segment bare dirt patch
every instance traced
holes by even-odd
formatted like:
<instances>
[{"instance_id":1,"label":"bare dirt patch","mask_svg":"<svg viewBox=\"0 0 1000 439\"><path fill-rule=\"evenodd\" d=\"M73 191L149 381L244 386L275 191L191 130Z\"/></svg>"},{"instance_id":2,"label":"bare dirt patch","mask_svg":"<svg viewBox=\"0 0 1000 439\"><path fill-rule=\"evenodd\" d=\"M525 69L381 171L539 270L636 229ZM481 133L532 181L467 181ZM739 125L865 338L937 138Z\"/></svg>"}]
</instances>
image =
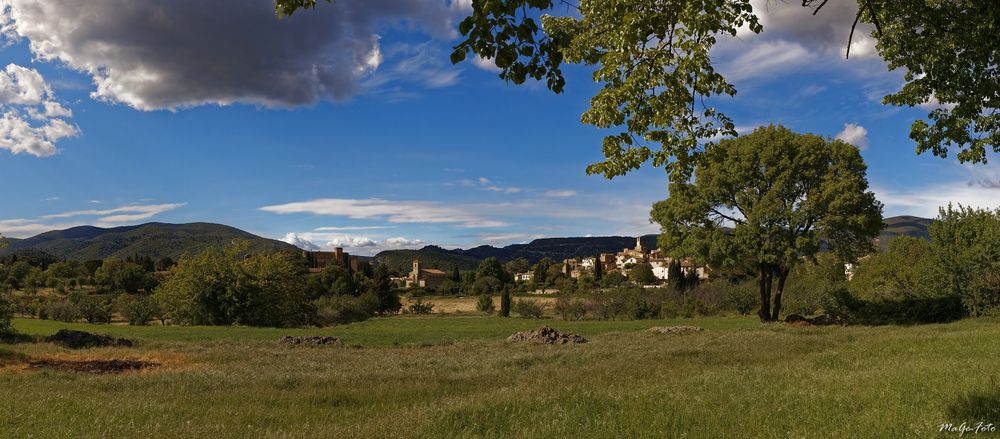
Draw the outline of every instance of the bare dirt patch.
<instances>
[{"instance_id":1,"label":"bare dirt patch","mask_svg":"<svg viewBox=\"0 0 1000 439\"><path fill-rule=\"evenodd\" d=\"M46 337L45 341L53 343L72 349L78 349L94 347L106 347L110 346L121 347L132 347L134 343L132 340L104 335L94 334L82 331L61 329L53 336Z\"/></svg>"},{"instance_id":2,"label":"bare dirt patch","mask_svg":"<svg viewBox=\"0 0 1000 439\"><path fill-rule=\"evenodd\" d=\"M699 327L682 325L680 326L675 326L653 327L648 329L648 331L660 334L685 334L696 333L704 331L704 329Z\"/></svg>"},{"instance_id":3,"label":"bare dirt patch","mask_svg":"<svg viewBox=\"0 0 1000 439\"><path fill-rule=\"evenodd\" d=\"M159 363L139 360L116 359L104 360L70 360L48 359L28 360L28 368L35 370L50 370L78 372L96 374L115 374L136 371L159 366Z\"/></svg>"},{"instance_id":4,"label":"bare dirt patch","mask_svg":"<svg viewBox=\"0 0 1000 439\"><path fill-rule=\"evenodd\" d=\"M550 327L543 327L537 330L517 332L506 338L506 342L530 343L553 344L587 343L585 338L577 334L569 333L563 333Z\"/></svg>"},{"instance_id":5,"label":"bare dirt patch","mask_svg":"<svg viewBox=\"0 0 1000 439\"><path fill-rule=\"evenodd\" d=\"M280 338L279 343L287 345L314 345L318 346L331 345L342 345L342 341L338 337L330 336L304 336L300 337L287 336Z\"/></svg>"}]
</instances>

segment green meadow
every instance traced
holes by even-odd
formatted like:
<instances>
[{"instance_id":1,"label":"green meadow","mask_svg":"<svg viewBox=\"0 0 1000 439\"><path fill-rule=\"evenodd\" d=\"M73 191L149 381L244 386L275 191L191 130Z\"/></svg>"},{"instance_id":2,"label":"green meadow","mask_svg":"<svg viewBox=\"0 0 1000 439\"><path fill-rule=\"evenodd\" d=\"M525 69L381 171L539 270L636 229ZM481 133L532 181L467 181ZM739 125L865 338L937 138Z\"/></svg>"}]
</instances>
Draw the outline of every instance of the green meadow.
<instances>
[{"instance_id":1,"label":"green meadow","mask_svg":"<svg viewBox=\"0 0 1000 439\"><path fill-rule=\"evenodd\" d=\"M799 327L760 323L754 318L712 318L648 321L560 321L471 316L388 317L325 329L283 329L93 325L19 319L13 323L20 332L43 337L65 327L135 339L136 347L71 350L48 343L0 345L0 437L686 437L690 438L887 437L957 437L958 432L939 432L940 424L1000 423L1000 319L971 319L940 325L864 327ZM40 359L141 359L161 364L138 372L102 375L29 368L27 362ZM503 341L512 332L544 325L586 336L590 342L576 345L522 345ZM282 335L336 335L344 340L344 346L288 346L277 343ZM655 334L645 328L677 324L701 326L705 332L682 335ZM996 432L980 431L977 436L995 436Z\"/></svg>"}]
</instances>

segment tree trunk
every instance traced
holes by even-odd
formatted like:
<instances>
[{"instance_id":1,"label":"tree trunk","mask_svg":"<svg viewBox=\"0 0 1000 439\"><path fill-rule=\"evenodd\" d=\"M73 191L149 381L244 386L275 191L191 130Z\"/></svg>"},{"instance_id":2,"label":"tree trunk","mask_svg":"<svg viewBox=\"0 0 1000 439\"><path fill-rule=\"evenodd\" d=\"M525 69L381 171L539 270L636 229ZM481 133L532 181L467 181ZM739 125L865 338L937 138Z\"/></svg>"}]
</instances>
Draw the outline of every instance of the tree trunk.
<instances>
[{"instance_id":1,"label":"tree trunk","mask_svg":"<svg viewBox=\"0 0 1000 439\"><path fill-rule=\"evenodd\" d=\"M760 297L760 309L758 314L762 322L770 322L770 296L771 284L770 280L772 271L767 268L761 266L760 273L759 291Z\"/></svg>"},{"instance_id":2,"label":"tree trunk","mask_svg":"<svg viewBox=\"0 0 1000 439\"><path fill-rule=\"evenodd\" d=\"M773 310L771 314L772 321L778 321L782 305L782 296L787 278L791 269L782 267L779 271L779 275L777 289L774 296L773 306Z\"/></svg>"}]
</instances>

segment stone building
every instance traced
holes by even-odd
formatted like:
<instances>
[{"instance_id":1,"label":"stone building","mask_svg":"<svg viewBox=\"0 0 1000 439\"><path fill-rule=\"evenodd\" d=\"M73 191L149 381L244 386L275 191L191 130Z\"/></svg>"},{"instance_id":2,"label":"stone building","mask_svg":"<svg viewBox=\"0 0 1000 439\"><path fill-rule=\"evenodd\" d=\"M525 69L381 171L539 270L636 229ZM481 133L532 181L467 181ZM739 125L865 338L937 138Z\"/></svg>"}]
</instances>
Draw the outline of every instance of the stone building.
<instances>
[{"instance_id":1,"label":"stone building","mask_svg":"<svg viewBox=\"0 0 1000 439\"><path fill-rule=\"evenodd\" d=\"M413 263L412 270L406 278L405 287L438 287L444 280L448 278L448 274L442 270L422 268L419 259L415 259Z\"/></svg>"}]
</instances>

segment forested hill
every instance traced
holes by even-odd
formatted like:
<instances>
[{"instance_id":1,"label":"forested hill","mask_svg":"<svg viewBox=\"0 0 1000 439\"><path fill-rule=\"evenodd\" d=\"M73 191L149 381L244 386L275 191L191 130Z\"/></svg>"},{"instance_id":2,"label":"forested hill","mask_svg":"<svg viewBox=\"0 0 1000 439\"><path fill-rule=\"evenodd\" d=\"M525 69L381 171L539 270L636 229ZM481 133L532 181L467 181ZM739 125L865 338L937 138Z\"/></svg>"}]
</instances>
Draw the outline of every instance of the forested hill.
<instances>
[{"instance_id":1,"label":"forested hill","mask_svg":"<svg viewBox=\"0 0 1000 439\"><path fill-rule=\"evenodd\" d=\"M897 216L884 219L886 227L880 235L879 240L880 247L884 252L892 238L903 235L930 240L928 229L933 220L914 216Z\"/></svg>"},{"instance_id":2,"label":"forested hill","mask_svg":"<svg viewBox=\"0 0 1000 439\"><path fill-rule=\"evenodd\" d=\"M481 246L468 249L457 249L449 250L434 246L425 247L419 250L393 250L380 252L375 258L387 264L391 269L402 272L409 271L413 260L418 257L426 267L450 270L456 266L464 270L475 268L478 262L488 257L495 257L503 261L525 258L534 263L546 257L558 262L570 258L596 255L602 253L616 253L626 248L635 248L635 237L609 236L611 237L581 237L537 239L526 244L515 244L503 247ZM911 216L898 216L885 219L886 227L879 237L880 246L884 250L892 238L903 235L929 239L928 227L934 220ZM641 239L642 245L647 248L655 248L657 235L644 235Z\"/></svg>"},{"instance_id":3,"label":"forested hill","mask_svg":"<svg viewBox=\"0 0 1000 439\"><path fill-rule=\"evenodd\" d=\"M0 254L21 253L44 253L59 259L84 260L102 259L113 256L123 258L135 255L148 256L154 259L169 257L176 259L184 253L196 253L208 247L225 245L237 240L249 241L253 251L272 250L299 251L296 247L283 242L264 238L229 226L208 223L171 224L157 223L148 223L143 225L106 228L83 226L62 230L46 232L27 239L10 239L8 248L0 250Z\"/></svg>"}]
</instances>

